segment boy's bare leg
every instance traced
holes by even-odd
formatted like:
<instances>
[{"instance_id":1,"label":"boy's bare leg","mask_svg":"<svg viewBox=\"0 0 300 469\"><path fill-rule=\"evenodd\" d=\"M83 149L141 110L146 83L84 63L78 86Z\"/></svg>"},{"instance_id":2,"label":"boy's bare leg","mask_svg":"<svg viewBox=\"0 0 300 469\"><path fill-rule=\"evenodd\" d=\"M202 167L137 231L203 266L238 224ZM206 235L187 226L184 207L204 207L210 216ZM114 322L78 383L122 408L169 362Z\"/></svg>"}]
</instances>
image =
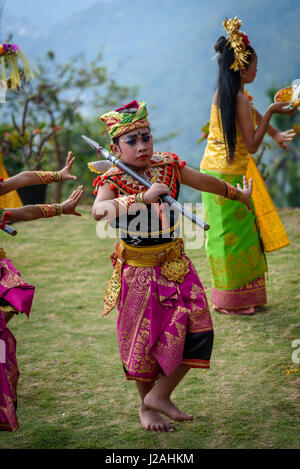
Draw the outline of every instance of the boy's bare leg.
<instances>
[{"instance_id":1,"label":"boy's bare leg","mask_svg":"<svg viewBox=\"0 0 300 469\"><path fill-rule=\"evenodd\" d=\"M146 407L144 403L144 399L147 393L151 390L155 383L143 383L136 380L136 384L141 398L141 407L139 413L140 419L142 424L145 429L149 431L160 432L172 432L173 429L169 422L162 417L156 410Z\"/></svg>"},{"instance_id":2,"label":"boy's bare leg","mask_svg":"<svg viewBox=\"0 0 300 469\"><path fill-rule=\"evenodd\" d=\"M159 378L157 382L149 391L146 395L144 399L144 404L151 409L155 410L162 413L176 421L189 421L194 419L194 417L183 412L178 409L175 405L170 399L171 394L175 388L180 382L186 374L189 371L190 367L181 365L172 375L168 376L164 375Z\"/></svg>"}]
</instances>

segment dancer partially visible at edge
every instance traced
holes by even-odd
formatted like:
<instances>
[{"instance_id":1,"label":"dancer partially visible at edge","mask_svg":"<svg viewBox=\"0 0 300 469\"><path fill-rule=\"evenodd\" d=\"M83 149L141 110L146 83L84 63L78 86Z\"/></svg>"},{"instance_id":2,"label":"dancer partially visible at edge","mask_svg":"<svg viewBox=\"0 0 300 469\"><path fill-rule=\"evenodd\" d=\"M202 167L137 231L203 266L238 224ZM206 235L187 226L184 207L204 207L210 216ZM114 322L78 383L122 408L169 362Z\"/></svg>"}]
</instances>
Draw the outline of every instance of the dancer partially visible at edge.
<instances>
[{"instance_id":1,"label":"dancer partially visible at edge","mask_svg":"<svg viewBox=\"0 0 300 469\"><path fill-rule=\"evenodd\" d=\"M270 119L274 113L291 115L295 111L287 109L286 103L274 103L269 106L263 116L254 108L244 91L244 85L253 82L256 75L258 58L246 35L239 31L242 22L237 18L226 19L223 24L228 34L227 38L222 35L215 44L215 49L218 54L219 73L217 89L212 102L210 125L206 149L200 166L202 174L211 175L224 180L235 186L242 181L247 171L250 154L257 151L265 134L268 133L280 147L288 148L287 143L291 141L296 134L292 129L281 133L270 124ZM212 228L207 232L206 247L213 283L212 297L213 309L226 314L252 314L267 303L264 273L268 270L263 246L260 238L258 225L254 209L250 212L244 207L224 198L204 191L202 195L205 218Z\"/></svg>"},{"instance_id":2,"label":"dancer partially visible at edge","mask_svg":"<svg viewBox=\"0 0 300 469\"><path fill-rule=\"evenodd\" d=\"M17 387L19 376L19 372L16 355L16 339L6 324L17 313L24 313L29 317L33 299L35 287L26 283L5 252L3 248L0 248L0 430L7 431L16 431L19 427L17 415ZM67 200L60 204L45 204L29 205L16 208L0 208L0 224L2 229L7 222L22 220L26 221L57 216L64 214L82 216L75 210L83 194L83 187L79 186L70 196ZM0 182L0 195L8 192L25 186L43 184L76 179L76 176L71 175L71 170L75 157L69 152L66 165L62 170L57 172L39 171L26 171ZM9 236L3 232L2 236L8 240Z\"/></svg>"},{"instance_id":3,"label":"dancer partially visible at edge","mask_svg":"<svg viewBox=\"0 0 300 469\"><path fill-rule=\"evenodd\" d=\"M116 246L116 251L113 255L114 273L104 297L104 315L117 305L119 312L117 328L120 354L126 379L136 381L141 401L139 416L143 427L149 431L168 432L173 431L173 426L161 414L177 421L189 421L194 417L180 410L170 399L172 392L191 368L209 368L213 342L213 327L205 292L193 264L184 252L183 240L179 236L179 216L157 201L162 194L169 194L177 200L181 184L185 184L197 190L202 190L235 200L237 205L250 209L252 182L249 188L245 177L243 190L209 175L202 174L190 168L174 153L153 152L153 143L145 103L134 101L123 107L105 114L101 118L106 124L111 141L111 152L153 183L149 190L131 176L114 166L96 178L94 182L96 196L92 213L96 220L106 219L121 229L121 241Z\"/></svg>"}]
</instances>

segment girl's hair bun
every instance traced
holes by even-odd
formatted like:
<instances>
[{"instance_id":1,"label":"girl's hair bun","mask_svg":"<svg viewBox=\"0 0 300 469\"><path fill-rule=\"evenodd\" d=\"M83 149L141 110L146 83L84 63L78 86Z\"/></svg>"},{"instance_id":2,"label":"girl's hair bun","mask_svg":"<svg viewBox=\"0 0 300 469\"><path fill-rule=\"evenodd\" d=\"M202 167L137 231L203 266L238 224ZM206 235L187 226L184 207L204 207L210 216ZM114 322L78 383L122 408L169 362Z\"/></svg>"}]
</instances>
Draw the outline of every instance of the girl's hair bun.
<instances>
[{"instance_id":1,"label":"girl's hair bun","mask_svg":"<svg viewBox=\"0 0 300 469\"><path fill-rule=\"evenodd\" d=\"M223 36L221 36L216 42L214 46L215 51L218 53L222 53L225 47L226 43L226 38Z\"/></svg>"}]
</instances>

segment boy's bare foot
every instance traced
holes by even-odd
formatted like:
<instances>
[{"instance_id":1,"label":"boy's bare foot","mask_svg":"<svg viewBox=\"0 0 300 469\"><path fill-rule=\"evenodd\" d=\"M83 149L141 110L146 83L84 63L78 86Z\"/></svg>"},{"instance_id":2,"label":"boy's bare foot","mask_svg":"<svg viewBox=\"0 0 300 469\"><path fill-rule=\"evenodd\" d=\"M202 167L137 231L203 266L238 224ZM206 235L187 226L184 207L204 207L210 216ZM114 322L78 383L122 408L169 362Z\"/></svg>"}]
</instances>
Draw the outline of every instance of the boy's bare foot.
<instances>
[{"instance_id":1,"label":"boy's bare foot","mask_svg":"<svg viewBox=\"0 0 300 469\"><path fill-rule=\"evenodd\" d=\"M143 426L147 431L160 432L173 432L173 428L170 423L161 416L157 411L147 408L142 405L139 414L141 422Z\"/></svg>"},{"instance_id":2,"label":"boy's bare foot","mask_svg":"<svg viewBox=\"0 0 300 469\"><path fill-rule=\"evenodd\" d=\"M156 397L151 390L144 398L144 404L149 408L157 411L162 413L176 421L190 421L195 418L191 415L185 414L177 408L175 404L173 404L171 400L167 397L163 398Z\"/></svg>"}]
</instances>

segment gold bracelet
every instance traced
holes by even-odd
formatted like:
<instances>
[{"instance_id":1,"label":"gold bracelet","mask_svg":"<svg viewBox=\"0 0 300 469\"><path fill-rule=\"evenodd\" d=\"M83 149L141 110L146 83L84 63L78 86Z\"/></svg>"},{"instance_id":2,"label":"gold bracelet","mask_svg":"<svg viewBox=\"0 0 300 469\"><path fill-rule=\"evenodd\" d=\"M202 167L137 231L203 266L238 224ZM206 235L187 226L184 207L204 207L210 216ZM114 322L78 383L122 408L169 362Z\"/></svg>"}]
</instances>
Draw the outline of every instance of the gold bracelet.
<instances>
[{"instance_id":1,"label":"gold bracelet","mask_svg":"<svg viewBox=\"0 0 300 469\"><path fill-rule=\"evenodd\" d=\"M61 216L62 214L62 205L60 204L54 204L54 205L56 209L56 211L55 216Z\"/></svg>"},{"instance_id":2,"label":"gold bracelet","mask_svg":"<svg viewBox=\"0 0 300 469\"><path fill-rule=\"evenodd\" d=\"M135 202L138 203L145 204L144 197L144 192L139 192L139 193L135 195Z\"/></svg>"},{"instance_id":3,"label":"gold bracelet","mask_svg":"<svg viewBox=\"0 0 300 469\"><path fill-rule=\"evenodd\" d=\"M243 195L241 191L235 187L231 185L225 181L223 181L225 184L227 188L227 193L224 197L230 200L237 200L237 201L241 200Z\"/></svg>"},{"instance_id":4,"label":"gold bracelet","mask_svg":"<svg viewBox=\"0 0 300 469\"><path fill-rule=\"evenodd\" d=\"M62 214L62 206L59 204L36 204L37 208L38 206L42 212L44 218L48 218L56 216L61 216Z\"/></svg>"},{"instance_id":5,"label":"gold bracelet","mask_svg":"<svg viewBox=\"0 0 300 469\"><path fill-rule=\"evenodd\" d=\"M135 197L137 196L135 195L127 195L129 196L125 196L114 199L115 201L124 207L128 208L132 205L136 203Z\"/></svg>"},{"instance_id":6,"label":"gold bracelet","mask_svg":"<svg viewBox=\"0 0 300 469\"><path fill-rule=\"evenodd\" d=\"M60 172L58 171L54 172L50 171L34 171L34 172L40 179L42 184L50 184L54 182L58 183L59 182L62 180L62 176Z\"/></svg>"}]
</instances>

